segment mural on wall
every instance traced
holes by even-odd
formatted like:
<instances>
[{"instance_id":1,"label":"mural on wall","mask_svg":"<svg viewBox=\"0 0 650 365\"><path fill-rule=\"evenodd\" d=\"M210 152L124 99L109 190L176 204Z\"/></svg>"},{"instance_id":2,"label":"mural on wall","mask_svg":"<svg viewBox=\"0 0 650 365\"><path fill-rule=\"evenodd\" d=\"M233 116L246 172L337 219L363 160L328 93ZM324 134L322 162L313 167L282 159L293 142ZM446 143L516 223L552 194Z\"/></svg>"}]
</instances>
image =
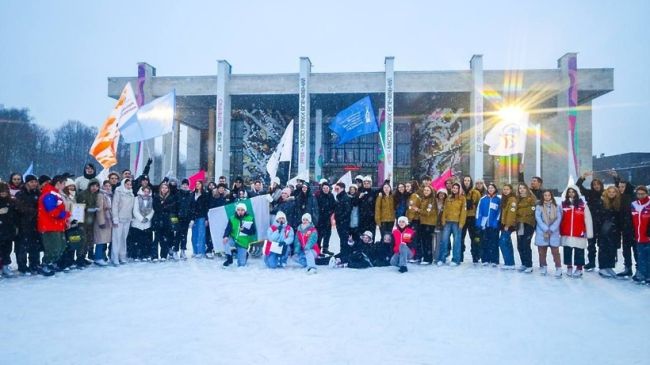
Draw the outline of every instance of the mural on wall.
<instances>
[{"instance_id":1,"label":"mural on wall","mask_svg":"<svg viewBox=\"0 0 650 365\"><path fill-rule=\"evenodd\" d=\"M413 165L417 170L420 175L428 174L434 178L438 177L451 167L453 172L459 170L461 142L462 120L460 119L463 109L439 108L423 118L413 123L413 132L414 140L412 154L414 161Z\"/></svg>"},{"instance_id":2,"label":"mural on wall","mask_svg":"<svg viewBox=\"0 0 650 365\"><path fill-rule=\"evenodd\" d=\"M276 110L250 109L238 109L232 111L232 118L240 121L241 127L238 131L242 142L241 148L243 153L242 160L242 177L263 178L267 175L266 164L270 156L274 151L283 134L286 127L291 119Z\"/></svg>"}]
</instances>

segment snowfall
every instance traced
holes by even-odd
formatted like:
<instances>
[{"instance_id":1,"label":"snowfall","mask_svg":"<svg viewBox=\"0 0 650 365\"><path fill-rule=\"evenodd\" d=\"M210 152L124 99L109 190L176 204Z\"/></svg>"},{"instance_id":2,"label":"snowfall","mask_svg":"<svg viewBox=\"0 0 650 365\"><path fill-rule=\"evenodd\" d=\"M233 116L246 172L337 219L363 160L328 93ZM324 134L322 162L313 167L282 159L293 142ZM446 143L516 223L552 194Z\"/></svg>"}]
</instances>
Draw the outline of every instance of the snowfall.
<instances>
[{"instance_id":1,"label":"snowfall","mask_svg":"<svg viewBox=\"0 0 650 365\"><path fill-rule=\"evenodd\" d=\"M628 280L602 279L596 272L586 273L582 279L545 277L536 272L529 274L472 265L469 250L461 267L409 265L409 273L399 274L396 268L338 269L320 266L317 275L309 275L296 264L280 271L266 269L261 259L249 259L249 267L222 269L221 260L194 260L160 263L133 263L118 267L95 267L47 278L40 276L0 280L2 307L0 315L0 364L399 364L650 364L650 288ZM332 240L333 251L337 251L338 241Z\"/></svg>"}]
</instances>

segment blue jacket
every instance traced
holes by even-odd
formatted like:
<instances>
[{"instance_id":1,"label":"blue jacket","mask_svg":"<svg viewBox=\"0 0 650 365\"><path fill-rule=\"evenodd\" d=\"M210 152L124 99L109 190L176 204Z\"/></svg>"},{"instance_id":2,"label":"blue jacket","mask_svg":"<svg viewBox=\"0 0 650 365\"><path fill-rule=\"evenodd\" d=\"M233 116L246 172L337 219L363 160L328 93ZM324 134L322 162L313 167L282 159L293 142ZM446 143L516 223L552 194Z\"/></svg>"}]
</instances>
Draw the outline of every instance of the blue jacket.
<instances>
[{"instance_id":1,"label":"blue jacket","mask_svg":"<svg viewBox=\"0 0 650 365\"><path fill-rule=\"evenodd\" d=\"M535 243L537 245L544 246L549 245L556 247L560 245L560 225L562 218L562 208L560 204L555 206L556 212L556 217L555 221L550 224L550 226L545 223L543 217L543 207L538 205L535 212L535 216L537 224L536 226ZM548 243L545 241L544 232L548 232L546 231L550 231L550 235Z\"/></svg>"},{"instance_id":2,"label":"blue jacket","mask_svg":"<svg viewBox=\"0 0 650 365\"><path fill-rule=\"evenodd\" d=\"M500 223L501 207L500 209L501 199L496 195L492 198L488 195L484 195L479 201L478 206L476 212L476 216L475 223L476 227L480 229L491 228L500 228Z\"/></svg>"}]
</instances>

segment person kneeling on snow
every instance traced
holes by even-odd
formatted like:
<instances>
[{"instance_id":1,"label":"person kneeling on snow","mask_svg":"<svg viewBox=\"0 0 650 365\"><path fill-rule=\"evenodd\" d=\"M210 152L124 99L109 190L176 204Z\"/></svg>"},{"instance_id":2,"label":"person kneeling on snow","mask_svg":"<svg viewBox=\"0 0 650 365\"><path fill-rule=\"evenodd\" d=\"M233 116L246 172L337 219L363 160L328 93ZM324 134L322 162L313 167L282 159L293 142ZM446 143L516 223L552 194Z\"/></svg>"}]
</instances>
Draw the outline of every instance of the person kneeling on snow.
<instances>
[{"instance_id":1,"label":"person kneeling on snow","mask_svg":"<svg viewBox=\"0 0 650 365\"><path fill-rule=\"evenodd\" d=\"M389 263L393 266L399 266L399 272L403 273L408 271L406 264L408 260L414 257L414 249L409 246L412 244L414 233L413 229L409 226L408 217L403 216L399 217L397 226L392 230L394 242L393 255Z\"/></svg>"},{"instance_id":2,"label":"person kneeling on snow","mask_svg":"<svg viewBox=\"0 0 650 365\"><path fill-rule=\"evenodd\" d=\"M290 248L289 246L293 244L295 235L292 227L288 225L286 216L282 211L278 211L275 217L275 223L268 228L267 233L268 240L272 242L272 245L276 243L282 248L282 253L277 253L270 250L265 252L264 262L268 268L272 268L282 267L285 265L290 252Z\"/></svg>"},{"instance_id":3,"label":"person kneeling on snow","mask_svg":"<svg viewBox=\"0 0 650 365\"><path fill-rule=\"evenodd\" d=\"M236 248L237 258L237 263L239 267L245 266L247 261L247 253L250 243L255 240L256 229L253 216L248 214L246 205L243 203L236 204L235 214L229 220L224 232L223 241L225 248L227 260L222 265L227 267L233 263L233 252Z\"/></svg>"},{"instance_id":4,"label":"person kneeling on snow","mask_svg":"<svg viewBox=\"0 0 650 365\"><path fill-rule=\"evenodd\" d=\"M294 252L296 253L297 257L296 261L302 266L307 268L307 273L316 273L316 268L315 259L320 253L320 248L317 243L318 239L318 234L316 229L312 223L312 217L308 212L302 215L302 224L298 226L294 242Z\"/></svg>"}]
</instances>

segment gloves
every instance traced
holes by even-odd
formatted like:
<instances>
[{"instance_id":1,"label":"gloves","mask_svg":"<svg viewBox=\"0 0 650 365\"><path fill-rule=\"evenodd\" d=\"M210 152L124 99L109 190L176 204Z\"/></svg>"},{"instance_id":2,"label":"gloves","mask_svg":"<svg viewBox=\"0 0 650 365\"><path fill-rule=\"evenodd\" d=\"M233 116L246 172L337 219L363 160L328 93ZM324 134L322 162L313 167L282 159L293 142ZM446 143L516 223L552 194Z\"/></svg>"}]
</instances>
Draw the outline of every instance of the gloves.
<instances>
[{"instance_id":1,"label":"gloves","mask_svg":"<svg viewBox=\"0 0 650 365\"><path fill-rule=\"evenodd\" d=\"M69 223L72 225L77 225L78 223L79 222L75 219L76 220L73 220Z\"/></svg>"}]
</instances>

